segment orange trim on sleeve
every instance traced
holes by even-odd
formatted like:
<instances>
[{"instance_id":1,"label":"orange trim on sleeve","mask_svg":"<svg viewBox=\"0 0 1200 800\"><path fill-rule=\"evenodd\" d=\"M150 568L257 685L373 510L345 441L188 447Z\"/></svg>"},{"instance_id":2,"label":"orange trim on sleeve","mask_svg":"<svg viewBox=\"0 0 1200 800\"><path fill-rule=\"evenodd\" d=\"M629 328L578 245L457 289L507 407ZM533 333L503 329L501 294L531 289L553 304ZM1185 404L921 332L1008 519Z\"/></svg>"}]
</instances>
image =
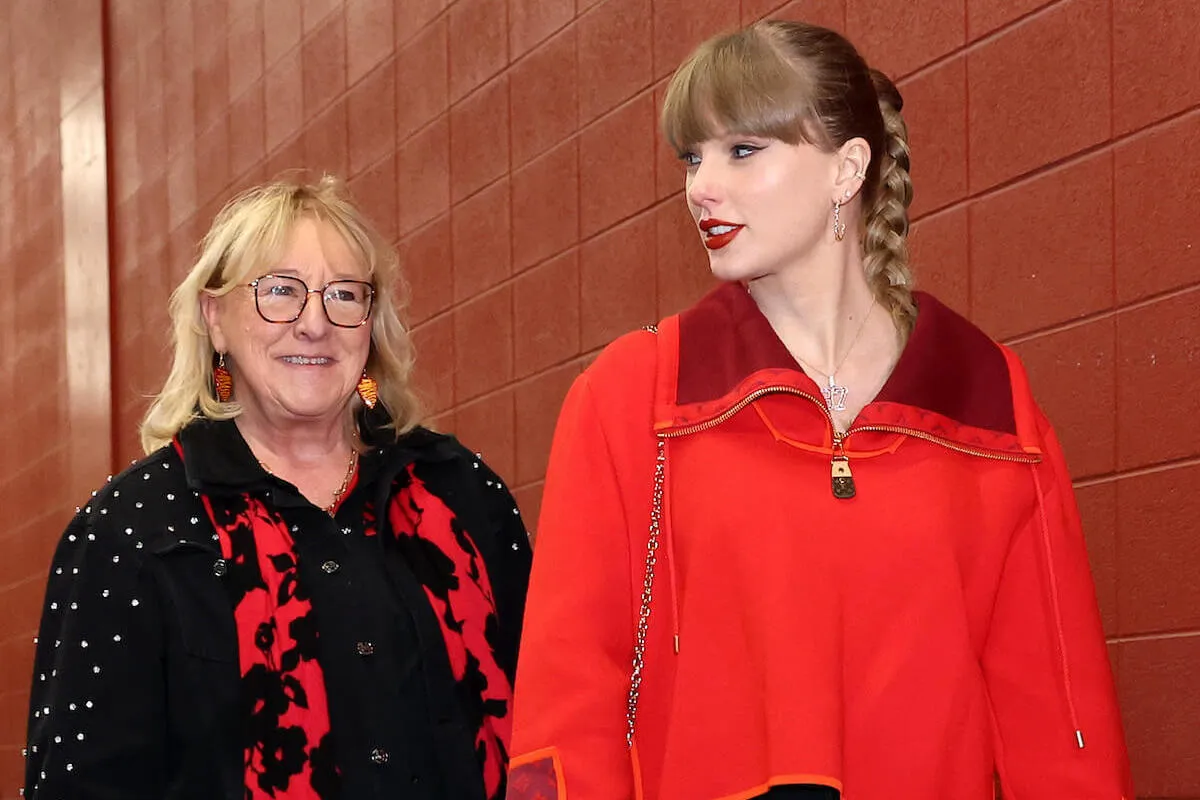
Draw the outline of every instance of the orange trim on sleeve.
<instances>
[{"instance_id":1,"label":"orange trim on sleeve","mask_svg":"<svg viewBox=\"0 0 1200 800\"><path fill-rule=\"evenodd\" d=\"M552 746L523 754L510 761L506 800L567 800L567 796L560 755L557 747Z\"/></svg>"}]
</instances>

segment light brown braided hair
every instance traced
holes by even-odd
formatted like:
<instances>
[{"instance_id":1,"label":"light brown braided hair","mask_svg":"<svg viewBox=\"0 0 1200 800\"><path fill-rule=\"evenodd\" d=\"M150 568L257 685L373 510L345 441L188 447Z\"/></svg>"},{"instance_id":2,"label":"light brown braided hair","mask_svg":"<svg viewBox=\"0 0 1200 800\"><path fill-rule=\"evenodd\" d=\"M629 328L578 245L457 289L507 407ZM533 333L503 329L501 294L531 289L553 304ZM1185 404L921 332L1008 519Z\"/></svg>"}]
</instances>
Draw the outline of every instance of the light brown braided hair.
<instances>
[{"instance_id":1,"label":"light brown braided hair","mask_svg":"<svg viewBox=\"0 0 1200 800\"><path fill-rule=\"evenodd\" d=\"M732 33L717 36L701 44L677 70L667 88L660 124L668 141L681 153L722 133L771 138L794 144L805 142L832 153L851 138L860 137L870 145L872 157L861 192L864 209L861 237L866 278L874 294L905 332L910 332L916 316L906 238L909 226L907 210L912 198L907 128L900 113L904 101L892 81L881 72L870 68L847 39L832 30L800 22L767 20Z\"/></svg>"}]
</instances>

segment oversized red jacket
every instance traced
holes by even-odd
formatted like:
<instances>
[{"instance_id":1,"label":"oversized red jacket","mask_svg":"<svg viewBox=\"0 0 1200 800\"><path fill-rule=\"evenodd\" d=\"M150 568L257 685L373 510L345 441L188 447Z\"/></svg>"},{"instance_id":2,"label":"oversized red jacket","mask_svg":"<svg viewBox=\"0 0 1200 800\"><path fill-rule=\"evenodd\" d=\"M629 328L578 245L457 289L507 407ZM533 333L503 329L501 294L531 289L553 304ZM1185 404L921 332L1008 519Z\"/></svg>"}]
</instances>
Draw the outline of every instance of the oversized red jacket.
<instances>
[{"instance_id":1,"label":"oversized red jacket","mask_svg":"<svg viewBox=\"0 0 1200 800\"><path fill-rule=\"evenodd\" d=\"M509 800L744 800L782 783L814 783L838 787L846 800L981 800L992 798L997 774L1006 800L1119 800L1133 797L1118 709L1076 504L1060 446L1034 401L1018 358L930 296L918 293L918 321L891 378L839 441L813 382L797 366L744 289L726 284L681 315L612 343L572 387L559 420L543 500L517 683ZM657 545L633 747L627 747L628 698L654 513ZM835 498L832 476L846 465L856 496ZM654 503L656 467L662 469L662 502Z\"/></svg>"}]
</instances>

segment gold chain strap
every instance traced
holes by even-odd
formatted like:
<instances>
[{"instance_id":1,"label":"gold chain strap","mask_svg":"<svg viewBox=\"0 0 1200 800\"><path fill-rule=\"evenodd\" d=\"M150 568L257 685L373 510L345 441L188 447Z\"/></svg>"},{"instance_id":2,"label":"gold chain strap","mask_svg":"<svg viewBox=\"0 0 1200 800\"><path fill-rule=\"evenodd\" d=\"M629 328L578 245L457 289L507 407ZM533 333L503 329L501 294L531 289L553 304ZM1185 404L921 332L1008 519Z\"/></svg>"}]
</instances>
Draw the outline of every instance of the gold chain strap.
<instances>
[{"instance_id":1,"label":"gold chain strap","mask_svg":"<svg viewBox=\"0 0 1200 800\"><path fill-rule=\"evenodd\" d=\"M632 750L644 666L645 649L652 604L654 579L662 518L666 459L666 437L659 436L657 440L657 454L655 467L653 497L640 610L638 617L630 684L627 701L627 746Z\"/></svg>"}]
</instances>

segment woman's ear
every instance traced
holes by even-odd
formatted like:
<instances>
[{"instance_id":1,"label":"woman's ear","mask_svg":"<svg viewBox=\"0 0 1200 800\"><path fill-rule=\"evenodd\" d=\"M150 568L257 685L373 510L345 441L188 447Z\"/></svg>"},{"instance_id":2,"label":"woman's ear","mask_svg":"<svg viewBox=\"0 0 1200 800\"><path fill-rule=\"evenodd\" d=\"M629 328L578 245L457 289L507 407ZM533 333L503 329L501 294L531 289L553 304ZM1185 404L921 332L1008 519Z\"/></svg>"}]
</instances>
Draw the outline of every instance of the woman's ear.
<instances>
[{"instance_id":1,"label":"woman's ear","mask_svg":"<svg viewBox=\"0 0 1200 800\"><path fill-rule=\"evenodd\" d=\"M866 177L871 158L870 145L862 137L855 137L844 143L838 150L838 171L835 185L838 195L833 199L844 203L850 200L861 189Z\"/></svg>"},{"instance_id":2,"label":"woman's ear","mask_svg":"<svg viewBox=\"0 0 1200 800\"><path fill-rule=\"evenodd\" d=\"M227 344L222 331L220 319L220 298L207 291L201 291L199 299L201 312L211 340L214 350L219 353L227 352Z\"/></svg>"}]
</instances>

